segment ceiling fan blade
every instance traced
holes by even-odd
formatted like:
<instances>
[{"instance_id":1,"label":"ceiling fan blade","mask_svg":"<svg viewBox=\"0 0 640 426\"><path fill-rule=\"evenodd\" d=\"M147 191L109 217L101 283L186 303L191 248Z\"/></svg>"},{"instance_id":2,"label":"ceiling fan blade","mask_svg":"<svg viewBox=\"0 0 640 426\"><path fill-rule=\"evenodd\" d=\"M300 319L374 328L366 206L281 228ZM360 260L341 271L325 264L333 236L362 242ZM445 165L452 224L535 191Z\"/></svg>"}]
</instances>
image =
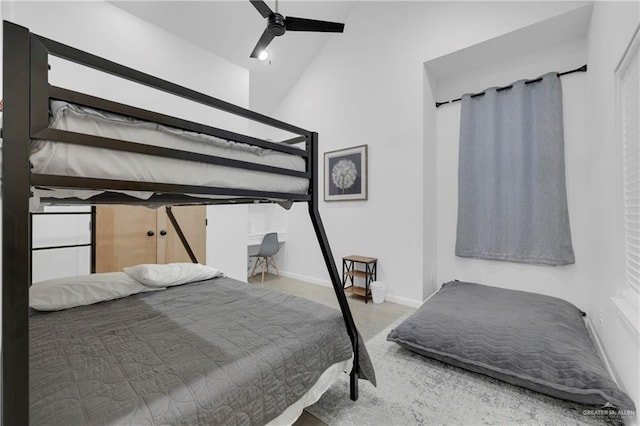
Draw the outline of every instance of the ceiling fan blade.
<instances>
[{"instance_id":1,"label":"ceiling fan blade","mask_svg":"<svg viewBox=\"0 0 640 426\"><path fill-rule=\"evenodd\" d=\"M261 15L265 18L269 17L273 12L266 3L262 0L250 0L251 4L256 8Z\"/></svg>"},{"instance_id":2,"label":"ceiling fan blade","mask_svg":"<svg viewBox=\"0 0 640 426\"><path fill-rule=\"evenodd\" d=\"M270 31L266 28L255 47L250 56L252 58L257 58L261 51L263 51L269 44L273 40L274 36Z\"/></svg>"},{"instance_id":3,"label":"ceiling fan blade","mask_svg":"<svg viewBox=\"0 0 640 426\"><path fill-rule=\"evenodd\" d=\"M340 33L344 31L344 24L341 23L322 21L302 18L292 17L287 17L285 20L286 31L300 31L323 32L333 32Z\"/></svg>"}]
</instances>

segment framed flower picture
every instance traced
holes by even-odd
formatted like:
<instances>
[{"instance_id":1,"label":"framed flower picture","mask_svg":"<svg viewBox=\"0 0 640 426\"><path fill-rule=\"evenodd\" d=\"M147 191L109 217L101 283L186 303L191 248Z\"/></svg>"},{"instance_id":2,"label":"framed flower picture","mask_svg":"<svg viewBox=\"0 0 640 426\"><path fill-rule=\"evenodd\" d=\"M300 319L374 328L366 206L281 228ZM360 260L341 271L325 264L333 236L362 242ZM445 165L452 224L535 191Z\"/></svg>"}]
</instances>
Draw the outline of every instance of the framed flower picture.
<instances>
[{"instance_id":1,"label":"framed flower picture","mask_svg":"<svg viewBox=\"0 0 640 426\"><path fill-rule=\"evenodd\" d=\"M324 201L367 200L367 144L355 147L328 152L324 153Z\"/></svg>"}]
</instances>

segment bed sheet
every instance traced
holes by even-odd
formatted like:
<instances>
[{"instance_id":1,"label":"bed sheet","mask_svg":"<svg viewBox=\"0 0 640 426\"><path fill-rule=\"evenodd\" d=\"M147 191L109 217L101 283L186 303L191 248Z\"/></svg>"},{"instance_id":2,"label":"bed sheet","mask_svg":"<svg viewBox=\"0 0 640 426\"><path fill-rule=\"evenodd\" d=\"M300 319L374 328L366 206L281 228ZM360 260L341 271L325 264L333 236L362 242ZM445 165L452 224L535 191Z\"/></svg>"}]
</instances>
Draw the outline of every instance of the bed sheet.
<instances>
[{"instance_id":1,"label":"bed sheet","mask_svg":"<svg viewBox=\"0 0 640 426\"><path fill-rule=\"evenodd\" d=\"M348 361L352 355L351 344L341 314L334 309L297 297L256 287L227 278L218 278L152 293L145 293L117 300L50 313L32 313L30 324L30 412L32 424L106 424L121 425L162 424L183 425L268 424L309 391L327 369L339 362Z\"/></svg>"}]
</instances>

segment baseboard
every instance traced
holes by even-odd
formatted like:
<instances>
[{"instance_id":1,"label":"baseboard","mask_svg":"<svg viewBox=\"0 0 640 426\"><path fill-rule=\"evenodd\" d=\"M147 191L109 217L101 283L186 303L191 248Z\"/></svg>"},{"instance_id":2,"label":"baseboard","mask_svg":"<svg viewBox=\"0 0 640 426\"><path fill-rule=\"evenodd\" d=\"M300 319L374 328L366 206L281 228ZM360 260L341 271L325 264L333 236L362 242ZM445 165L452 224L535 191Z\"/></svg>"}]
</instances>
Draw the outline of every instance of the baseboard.
<instances>
[{"instance_id":1,"label":"baseboard","mask_svg":"<svg viewBox=\"0 0 640 426\"><path fill-rule=\"evenodd\" d=\"M328 280L323 280L308 276L290 272L286 271L280 271L280 275L309 283L326 287L332 288L332 283Z\"/></svg>"},{"instance_id":2,"label":"baseboard","mask_svg":"<svg viewBox=\"0 0 640 426\"><path fill-rule=\"evenodd\" d=\"M423 303L422 301L418 301L411 299L406 298L393 295L386 295L385 300L389 301L390 302L412 307L417 308L421 307Z\"/></svg>"},{"instance_id":3,"label":"baseboard","mask_svg":"<svg viewBox=\"0 0 640 426\"><path fill-rule=\"evenodd\" d=\"M317 285L332 288L333 286L329 280L323 280L312 277L290 272L286 271L280 271L280 275L287 277ZM422 306L423 301L418 301L411 299L406 298L387 294L385 300L390 302L404 305L416 308Z\"/></svg>"},{"instance_id":4,"label":"baseboard","mask_svg":"<svg viewBox=\"0 0 640 426\"><path fill-rule=\"evenodd\" d=\"M601 358L609 374L618 387L622 389L616 375L613 370L604 350L604 348L598 335L588 315L585 319L585 323L589 332L592 337ZM639 419L637 413L636 416L623 416L623 421L626 426L638 426Z\"/></svg>"},{"instance_id":5,"label":"baseboard","mask_svg":"<svg viewBox=\"0 0 640 426\"><path fill-rule=\"evenodd\" d=\"M591 322L589 316L585 317L585 321L587 328L595 343L599 354L608 372L618 387L620 387L619 383L604 350L604 348L592 323Z\"/></svg>"}]
</instances>

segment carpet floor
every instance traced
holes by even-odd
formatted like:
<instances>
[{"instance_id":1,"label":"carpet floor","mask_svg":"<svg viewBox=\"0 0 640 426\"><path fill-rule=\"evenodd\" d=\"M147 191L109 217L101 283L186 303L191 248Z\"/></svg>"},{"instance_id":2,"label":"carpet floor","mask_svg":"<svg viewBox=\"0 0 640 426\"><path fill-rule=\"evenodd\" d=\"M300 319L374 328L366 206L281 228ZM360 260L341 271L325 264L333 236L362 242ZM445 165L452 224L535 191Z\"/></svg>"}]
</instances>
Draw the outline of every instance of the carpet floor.
<instances>
[{"instance_id":1,"label":"carpet floor","mask_svg":"<svg viewBox=\"0 0 640 426\"><path fill-rule=\"evenodd\" d=\"M578 404L551 397L423 357L386 340L386 336L393 327L403 321L403 317L367 342L367 346L375 367L379 385L376 389L368 382L360 381L358 402L349 400L349 381L346 373L324 394L318 402L305 410L329 425L477 425L481 424L502 425L534 425L581 424L587 425L622 424L620 416L596 415L587 411L600 408Z\"/></svg>"}]
</instances>

